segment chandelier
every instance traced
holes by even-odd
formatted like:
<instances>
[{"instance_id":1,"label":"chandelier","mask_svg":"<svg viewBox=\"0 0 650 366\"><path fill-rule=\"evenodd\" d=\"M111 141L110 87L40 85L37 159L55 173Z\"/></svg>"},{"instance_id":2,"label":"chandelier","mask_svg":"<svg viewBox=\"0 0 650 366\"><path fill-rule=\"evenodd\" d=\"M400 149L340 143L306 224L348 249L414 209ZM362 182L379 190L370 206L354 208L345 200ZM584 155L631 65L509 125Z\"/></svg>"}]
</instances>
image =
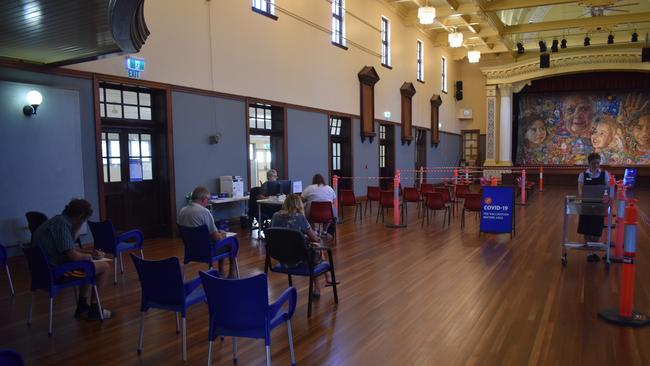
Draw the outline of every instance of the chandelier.
<instances>
[{"instance_id":1,"label":"chandelier","mask_svg":"<svg viewBox=\"0 0 650 366\"><path fill-rule=\"evenodd\" d=\"M432 24L434 21L436 14L436 10L434 7L426 6L424 7L420 7L418 10L418 16L420 24Z\"/></svg>"},{"instance_id":2,"label":"chandelier","mask_svg":"<svg viewBox=\"0 0 650 366\"><path fill-rule=\"evenodd\" d=\"M476 50L472 50L468 51L467 55L469 62L470 63L478 63L480 59L481 55L480 51Z\"/></svg>"},{"instance_id":3,"label":"chandelier","mask_svg":"<svg viewBox=\"0 0 650 366\"><path fill-rule=\"evenodd\" d=\"M458 48L462 46L463 40L463 34L459 32L455 31L453 33L449 33L448 37L448 41L451 48Z\"/></svg>"}]
</instances>

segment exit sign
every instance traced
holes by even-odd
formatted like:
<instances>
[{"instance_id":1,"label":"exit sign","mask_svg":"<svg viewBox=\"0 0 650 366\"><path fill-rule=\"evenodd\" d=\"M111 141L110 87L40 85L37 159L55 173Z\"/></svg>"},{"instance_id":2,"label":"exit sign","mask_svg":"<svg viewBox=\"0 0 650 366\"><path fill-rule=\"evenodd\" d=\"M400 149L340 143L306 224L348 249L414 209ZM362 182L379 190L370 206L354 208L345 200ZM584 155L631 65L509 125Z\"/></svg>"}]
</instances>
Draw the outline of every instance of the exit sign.
<instances>
[{"instance_id":1,"label":"exit sign","mask_svg":"<svg viewBox=\"0 0 650 366\"><path fill-rule=\"evenodd\" d=\"M126 63L127 73L128 77L133 78L140 79L142 73L145 69L145 60L143 59L132 57L126 57Z\"/></svg>"}]
</instances>

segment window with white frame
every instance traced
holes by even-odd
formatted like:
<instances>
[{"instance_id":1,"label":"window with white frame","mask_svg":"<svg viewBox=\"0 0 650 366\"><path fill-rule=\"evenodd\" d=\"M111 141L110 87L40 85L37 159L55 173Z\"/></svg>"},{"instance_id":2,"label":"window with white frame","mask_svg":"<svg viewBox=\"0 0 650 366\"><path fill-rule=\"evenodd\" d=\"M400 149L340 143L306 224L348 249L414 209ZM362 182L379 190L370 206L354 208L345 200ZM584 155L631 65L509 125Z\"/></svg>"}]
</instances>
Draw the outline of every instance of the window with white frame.
<instances>
[{"instance_id":1,"label":"window with white frame","mask_svg":"<svg viewBox=\"0 0 650 366\"><path fill-rule=\"evenodd\" d=\"M417 40L417 80L423 82L424 82L424 60L423 43L421 40Z\"/></svg>"},{"instance_id":2,"label":"window with white frame","mask_svg":"<svg viewBox=\"0 0 650 366\"><path fill-rule=\"evenodd\" d=\"M443 93L447 93L447 65L446 58L442 56L441 61L441 90Z\"/></svg>"},{"instance_id":3,"label":"window with white frame","mask_svg":"<svg viewBox=\"0 0 650 366\"><path fill-rule=\"evenodd\" d=\"M269 15L275 17L275 0L252 0L252 9L257 12L261 13L265 15Z\"/></svg>"},{"instance_id":4,"label":"window with white frame","mask_svg":"<svg viewBox=\"0 0 650 366\"><path fill-rule=\"evenodd\" d=\"M381 65L389 67L391 66L390 45L390 25L389 21L386 17L382 16L381 19Z\"/></svg>"},{"instance_id":5,"label":"window with white frame","mask_svg":"<svg viewBox=\"0 0 650 366\"><path fill-rule=\"evenodd\" d=\"M332 42L337 45L345 47L346 46L345 29L345 4L344 0L332 0Z\"/></svg>"}]
</instances>

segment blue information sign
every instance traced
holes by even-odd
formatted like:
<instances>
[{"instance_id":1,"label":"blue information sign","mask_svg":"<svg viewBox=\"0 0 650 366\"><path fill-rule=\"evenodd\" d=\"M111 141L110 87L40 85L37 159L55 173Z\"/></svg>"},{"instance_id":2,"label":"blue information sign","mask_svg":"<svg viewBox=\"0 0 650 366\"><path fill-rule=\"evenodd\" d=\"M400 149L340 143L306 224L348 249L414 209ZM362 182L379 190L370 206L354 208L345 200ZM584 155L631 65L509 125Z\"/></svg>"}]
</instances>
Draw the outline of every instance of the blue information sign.
<instances>
[{"instance_id":1,"label":"blue information sign","mask_svg":"<svg viewBox=\"0 0 650 366\"><path fill-rule=\"evenodd\" d=\"M513 209L514 203L514 188L502 186L484 186L483 190L481 216L480 231L486 233L513 233L514 213Z\"/></svg>"}]
</instances>

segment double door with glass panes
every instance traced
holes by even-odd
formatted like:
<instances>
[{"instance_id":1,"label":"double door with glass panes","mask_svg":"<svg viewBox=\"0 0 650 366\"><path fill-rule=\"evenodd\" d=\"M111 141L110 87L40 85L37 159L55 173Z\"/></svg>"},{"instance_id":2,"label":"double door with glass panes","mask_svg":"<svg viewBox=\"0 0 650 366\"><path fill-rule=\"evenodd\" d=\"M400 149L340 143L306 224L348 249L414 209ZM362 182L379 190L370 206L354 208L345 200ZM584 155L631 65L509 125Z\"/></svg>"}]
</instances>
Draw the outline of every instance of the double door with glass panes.
<instances>
[{"instance_id":1,"label":"double door with glass panes","mask_svg":"<svg viewBox=\"0 0 650 366\"><path fill-rule=\"evenodd\" d=\"M156 135L149 130L125 129L114 129L104 128L101 134L102 150L102 160L104 183L104 195L107 218L112 220L115 227L119 230L125 230L135 228L141 229L148 238L162 235L164 222L163 218L161 184L155 175L157 162L156 145Z\"/></svg>"}]
</instances>

